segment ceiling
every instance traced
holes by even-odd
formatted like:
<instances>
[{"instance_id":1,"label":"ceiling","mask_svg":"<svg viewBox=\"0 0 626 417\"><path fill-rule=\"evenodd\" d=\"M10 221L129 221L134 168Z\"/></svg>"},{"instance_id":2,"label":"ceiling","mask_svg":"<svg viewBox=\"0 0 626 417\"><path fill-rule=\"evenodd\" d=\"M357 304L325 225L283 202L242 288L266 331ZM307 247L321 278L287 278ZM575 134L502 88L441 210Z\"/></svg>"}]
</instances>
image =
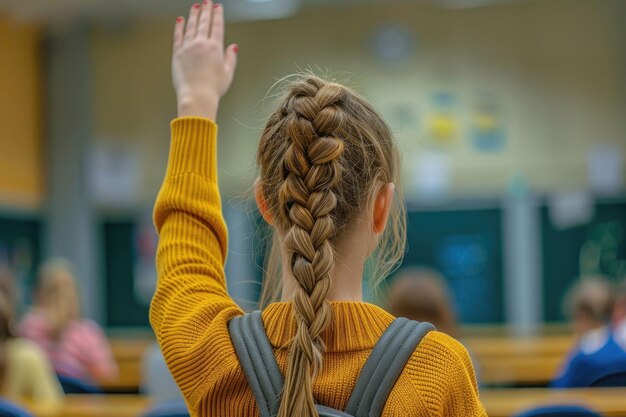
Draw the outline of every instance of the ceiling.
<instances>
[{"instance_id":1,"label":"ceiling","mask_svg":"<svg viewBox=\"0 0 626 417\"><path fill-rule=\"evenodd\" d=\"M8 12L13 17L22 20L32 20L46 22L61 22L78 18L105 18L115 16L170 16L174 14L184 14L193 0L188 1L178 0L0 0L0 11ZM381 3L383 0L223 0L228 18L235 21L250 20L276 19L286 17L295 13L302 8L322 5L330 7L342 7L354 5L371 4ZM450 8L465 8L484 7L489 5L510 3L524 0L385 0L385 4L394 3L413 3L418 2Z\"/></svg>"}]
</instances>

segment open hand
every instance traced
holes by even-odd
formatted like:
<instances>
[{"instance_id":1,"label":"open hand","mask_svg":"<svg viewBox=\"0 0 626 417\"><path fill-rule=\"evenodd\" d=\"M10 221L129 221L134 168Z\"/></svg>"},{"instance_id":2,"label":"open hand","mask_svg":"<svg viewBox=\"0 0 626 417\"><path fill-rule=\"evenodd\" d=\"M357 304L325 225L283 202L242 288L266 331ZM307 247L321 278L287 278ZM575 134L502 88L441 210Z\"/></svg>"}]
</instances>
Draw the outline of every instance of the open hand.
<instances>
[{"instance_id":1,"label":"open hand","mask_svg":"<svg viewBox=\"0 0 626 417\"><path fill-rule=\"evenodd\" d=\"M202 4L194 4L191 8L186 25L183 17L177 18L174 33L174 39L172 65L173 82L177 97L178 109L178 117L193 116L205 117L215 120L220 98L226 93L232 82L236 64L238 47L235 43L224 50L224 19L223 6L218 3L213 4L211 0L204 0Z\"/></svg>"}]
</instances>

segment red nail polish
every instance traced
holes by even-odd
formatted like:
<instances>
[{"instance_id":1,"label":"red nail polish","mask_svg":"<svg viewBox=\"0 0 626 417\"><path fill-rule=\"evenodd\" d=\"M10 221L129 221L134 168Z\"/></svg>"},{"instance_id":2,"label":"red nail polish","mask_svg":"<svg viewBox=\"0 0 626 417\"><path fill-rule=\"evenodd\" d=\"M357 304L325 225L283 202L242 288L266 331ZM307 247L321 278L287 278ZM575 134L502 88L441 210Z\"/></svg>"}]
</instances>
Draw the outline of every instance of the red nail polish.
<instances>
[{"instance_id":1,"label":"red nail polish","mask_svg":"<svg viewBox=\"0 0 626 417\"><path fill-rule=\"evenodd\" d=\"M208 5L209 4L209 0L204 0L203 3L204 5Z\"/></svg>"},{"instance_id":2,"label":"red nail polish","mask_svg":"<svg viewBox=\"0 0 626 417\"><path fill-rule=\"evenodd\" d=\"M201 6L197 3L195 3L193 6L193 8L197 9Z\"/></svg>"},{"instance_id":3,"label":"red nail polish","mask_svg":"<svg viewBox=\"0 0 626 417\"><path fill-rule=\"evenodd\" d=\"M176 22L182 22L183 18L180 16L176 18Z\"/></svg>"},{"instance_id":4,"label":"red nail polish","mask_svg":"<svg viewBox=\"0 0 626 417\"><path fill-rule=\"evenodd\" d=\"M214 6L214 8L217 8L221 6L221 4L219 3L215 3Z\"/></svg>"},{"instance_id":5,"label":"red nail polish","mask_svg":"<svg viewBox=\"0 0 626 417\"><path fill-rule=\"evenodd\" d=\"M235 44L233 47L234 52L237 53L238 53L239 49L239 45Z\"/></svg>"}]
</instances>

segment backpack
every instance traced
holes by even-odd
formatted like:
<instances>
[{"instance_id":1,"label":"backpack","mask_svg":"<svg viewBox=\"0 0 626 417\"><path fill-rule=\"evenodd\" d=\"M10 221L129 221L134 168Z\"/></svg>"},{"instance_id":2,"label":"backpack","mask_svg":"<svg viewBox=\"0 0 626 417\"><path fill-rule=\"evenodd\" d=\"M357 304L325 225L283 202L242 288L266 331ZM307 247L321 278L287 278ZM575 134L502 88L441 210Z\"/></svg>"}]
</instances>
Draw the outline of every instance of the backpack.
<instances>
[{"instance_id":1,"label":"backpack","mask_svg":"<svg viewBox=\"0 0 626 417\"><path fill-rule=\"evenodd\" d=\"M321 417L379 417L390 393L406 363L426 333L436 328L430 323L413 321L403 318L397 318L387 328L376 344L361 370L345 411L336 410L316 403L316 409ZM255 397L261 417L275 417L278 412L283 384L283 377L276 362L273 349L269 342L262 322L260 310L231 319L229 323L229 332L241 366Z\"/></svg>"}]
</instances>

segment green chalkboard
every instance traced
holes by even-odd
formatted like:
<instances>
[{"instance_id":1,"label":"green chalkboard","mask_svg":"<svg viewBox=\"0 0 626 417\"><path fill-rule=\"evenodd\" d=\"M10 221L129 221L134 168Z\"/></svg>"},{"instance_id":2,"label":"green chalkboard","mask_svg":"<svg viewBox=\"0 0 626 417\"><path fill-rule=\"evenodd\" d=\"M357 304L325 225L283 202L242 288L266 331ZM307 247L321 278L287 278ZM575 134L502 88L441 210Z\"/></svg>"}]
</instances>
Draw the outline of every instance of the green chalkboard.
<instances>
[{"instance_id":1,"label":"green chalkboard","mask_svg":"<svg viewBox=\"0 0 626 417\"><path fill-rule=\"evenodd\" d=\"M31 289L36 279L36 270L41 258L41 222L38 216L15 213L0 212L0 266L9 268L17 283L19 299L18 307L22 312L30 301Z\"/></svg>"},{"instance_id":2,"label":"green chalkboard","mask_svg":"<svg viewBox=\"0 0 626 417\"><path fill-rule=\"evenodd\" d=\"M104 284L106 291L106 326L111 327L149 327L149 303L147 299L138 296L137 279L137 222L133 219L106 219L101 222L100 228L102 236L103 266Z\"/></svg>"},{"instance_id":3,"label":"green chalkboard","mask_svg":"<svg viewBox=\"0 0 626 417\"><path fill-rule=\"evenodd\" d=\"M599 201L595 203L593 216L588 222L564 229L559 229L552 223L547 205L541 208L542 239L543 285L544 300L543 305L545 322L563 321L562 300L569 287L582 273L601 273L616 281L625 273L626 257L626 200L619 201Z\"/></svg>"},{"instance_id":4,"label":"green chalkboard","mask_svg":"<svg viewBox=\"0 0 626 417\"><path fill-rule=\"evenodd\" d=\"M501 208L481 208L479 209L433 210L417 210L408 212L407 237L407 252L402 266L416 265L432 267L442 273L448 281L454 295L458 315L462 323L500 323L504 320L503 305L503 272Z\"/></svg>"}]
</instances>

